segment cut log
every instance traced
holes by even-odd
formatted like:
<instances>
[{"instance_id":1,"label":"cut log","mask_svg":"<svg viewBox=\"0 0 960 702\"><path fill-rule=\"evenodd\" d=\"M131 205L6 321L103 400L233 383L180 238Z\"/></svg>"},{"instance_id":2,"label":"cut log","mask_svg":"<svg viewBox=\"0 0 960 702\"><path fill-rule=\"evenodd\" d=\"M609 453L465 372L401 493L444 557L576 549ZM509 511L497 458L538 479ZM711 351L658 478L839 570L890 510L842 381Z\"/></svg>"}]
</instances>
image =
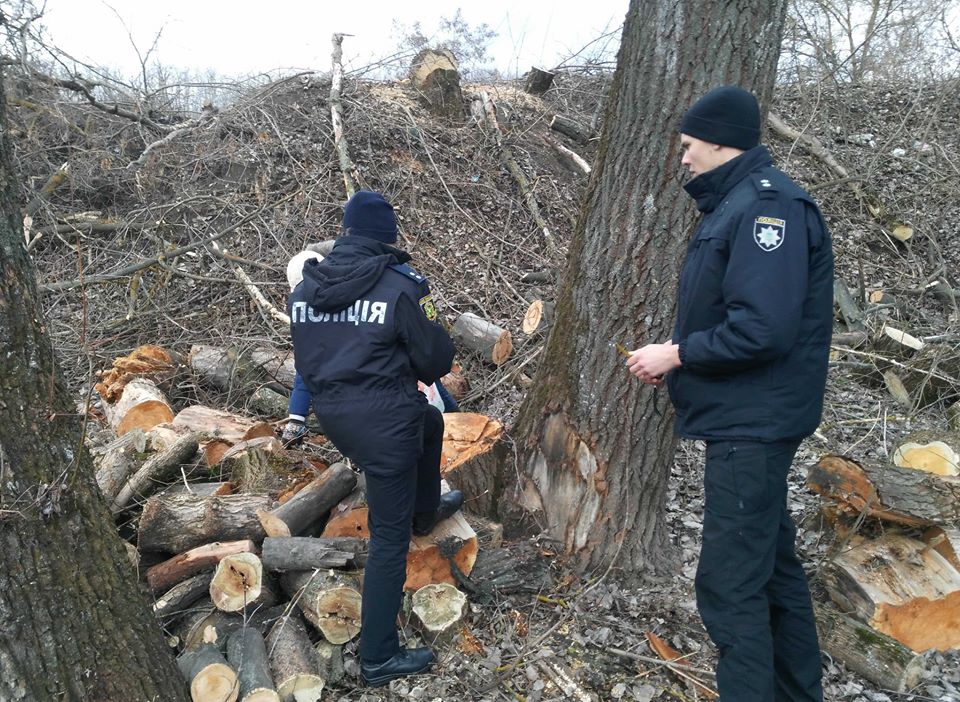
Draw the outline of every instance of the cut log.
<instances>
[{"instance_id":1,"label":"cut log","mask_svg":"<svg viewBox=\"0 0 960 702\"><path fill-rule=\"evenodd\" d=\"M924 348L924 342L908 333L889 325L884 325L877 336L873 341L873 347L879 354L899 360L908 359Z\"/></svg>"},{"instance_id":2,"label":"cut log","mask_svg":"<svg viewBox=\"0 0 960 702\"><path fill-rule=\"evenodd\" d=\"M319 702L325 681L318 675L316 656L304 625L298 616L291 615L277 622L272 628L266 640L266 647L269 654L270 665L277 691L281 699L288 702L290 697L297 702Z\"/></svg>"},{"instance_id":3,"label":"cut log","mask_svg":"<svg viewBox=\"0 0 960 702\"><path fill-rule=\"evenodd\" d=\"M237 672L239 684L239 702L280 702L280 698L274 688L264 638L260 632L253 628L245 628L230 634L227 643L227 660Z\"/></svg>"},{"instance_id":4,"label":"cut log","mask_svg":"<svg viewBox=\"0 0 960 702\"><path fill-rule=\"evenodd\" d=\"M295 536L304 533L312 524L321 519L341 500L353 490L357 482L356 474L344 463L336 463L328 468L323 474L305 487L288 501L272 510L261 509L257 514L266 535L273 536Z\"/></svg>"},{"instance_id":5,"label":"cut log","mask_svg":"<svg viewBox=\"0 0 960 702\"><path fill-rule=\"evenodd\" d=\"M152 607L155 616L167 625L184 614L187 608L208 594L211 580L213 576L213 570L207 570L191 577L175 585L156 600Z\"/></svg>"},{"instance_id":6,"label":"cut log","mask_svg":"<svg viewBox=\"0 0 960 702\"><path fill-rule=\"evenodd\" d=\"M306 619L332 644L343 644L353 639L360 631L361 598L359 578L355 575L333 570L290 571L281 577L281 587L296 604Z\"/></svg>"},{"instance_id":7,"label":"cut log","mask_svg":"<svg viewBox=\"0 0 960 702\"><path fill-rule=\"evenodd\" d=\"M912 689L920 682L924 669L924 658L899 642L836 610L833 606L814 603L814 609L820 646L833 658L840 661L849 669L875 684L880 688L900 692Z\"/></svg>"},{"instance_id":8,"label":"cut log","mask_svg":"<svg viewBox=\"0 0 960 702\"><path fill-rule=\"evenodd\" d=\"M343 656L343 645L336 645L322 639L316 644L315 649L317 656L318 668L320 675L327 684L337 684L345 678L346 673Z\"/></svg>"},{"instance_id":9,"label":"cut log","mask_svg":"<svg viewBox=\"0 0 960 702\"><path fill-rule=\"evenodd\" d=\"M895 465L944 476L960 476L960 435L944 432L927 431L914 433L902 440L893 453L893 461Z\"/></svg>"},{"instance_id":10,"label":"cut log","mask_svg":"<svg viewBox=\"0 0 960 702\"><path fill-rule=\"evenodd\" d=\"M253 628L263 634L269 631L274 624L287 616L286 606L282 605L245 612L244 615L224 612L214 607L210 599L206 598L196 603L175 626L176 635L182 650L194 650L203 643L204 632L215 631L218 645L224 647L232 634L245 628Z\"/></svg>"},{"instance_id":11,"label":"cut log","mask_svg":"<svg viewBox=\"0 0 960 702\"><path fill-rule=\"evenodd\" d=\"M324 538L356 538L369 539L369 532L367 526L367 510L364 475L358 476L358 482L355 488L332 509L322 534Z\"/></svg>"},{"instance_id":12,"label":"cut log","mask_svg":"<svg viewBox=\"0 0 960 702\"><path fill-rule=\"evenodd\" d=\"M549 90L557 73L534 66L530 70L525 77L524 90L528 93L536 95L541 95L545 93Z\"/></svg>"},{"instance_id":13,"label":"cut log","mask_svg":"<svg viewBox=\"0 0 960 702\"><path fill-rule=\"evenodd\" d=\"M866 509L869 515L883 520L914 526L955 523L960 517L960 476L941 476L919 470L894 466L877 466L862 464L845 457L826 455L808 472L807 483L812 490L837 503L840 508L855 515Z\"/></svg>"},{"instance_id":14,"label":"cut log","mask_svg":"<svg viewBox=\"0 0 960 702\"><path fill-rule=\"evenodd\" d=\"M935 550L953 566L960 573L960 529L956 528L950 528L932 527L924 532L923 537L924 542L931 548Z\"/></svg>"},{"instance_id":15,"label":"cut log","mask_svg":"<svg viewBox=\"0 0 960 702\"><path fill-rule=\"evenodd\" d=\"M496 506L498 474L507 449L502 441L503 427L500 422L485 415L461 412L446 414L444 418L444 430L441 460L441 475L451 486L464 492L465 498L465 510L477 515L493 516Z\"/></svg>"},{"instance_id":16,"label":"cut log","mask_svg":"<svg viewBox=\"0 0 960 702\"><path fill-rule=\"evenodd\" d=\"M233 483L229 482L218 482L186 483L180 482L169 487L162 493L166 495L183 494L188 494L200 497L207 497L231 495L235 492L235 487Z\"/></svg>"},{"instance_id":17,"label":"cut log","mask_svg":"<svg viewBox=\"0 0 960 702\"><path fill-rule=\"evenodd\" d=\"M453 53L447 49L436 50L427 48L420 51L412 61L410 71L411 85L418 93L422 101L433 114L454 119L462 119L464 112L463 98L461 89L458 62Z\"/></svg>"},{"instance_id":18,"label":"cut log","mask_svg":"<svg viewBox=\"0 0 960 702\"><path fill-rule=\"evenodd\" d=\"M594 136L592 130L576 121L558 114L551 119L549 127L581 144L585 145L589 143Z\"/></svg>"},{"instance_id":19,"label":"cut log","mask_svg":"<svg viewBox=\"0 0 960 702\"><path fill-rule=\"evenodd\" d=\"M834 332L831 339L831 346L847 347L855 349L864 345L869 341L869 337L866 332L860 331L850 331L846 332Z\"/></svg>"},{"instance_id":20,"label":"cut log","mask_svg":"<svg viewBox=\"0 0 960 702\"><path fill-rule=\"evenodd\" d=\"M524 316L521 327L524 333L529 335L539 331L545 331L549 326L552 321L554 313L554 304L550 302L545 302L542 300L534 300L529 306Z\"/></svg>"},{"instance_id":21,"label":"cut log","mask_svg":"<svg viewBox=\"0 0 960 702\"><path fill-rule=\"evenodd\" d=\"M848 331L865 332L864 316L862 311L842 279L838 277L834 279L834 302L840 311L842 317L846 324Z\"/></svg>"},{"instance_id":22,"label":"cut log","mask_svg":"<svg viewBox=\"0 0 960 702\"><path fill-rule=\"evenodd\" d=\"M448 583L427 585L417 590L412 597L412 609L414 621L429 646L444 646L450 643L461 625L466 611L467 599L463 592Z\"/></svg>"},{"instance_id":23,"label":"cut log","mask_svg":"<svg viewBox=\"0 0 960 702\"><path fill-rule=\"evenodd\" d=\"M276 595L264 580L262 563L255 553L245 552L226 556L219 561L214 575L210 583L209 590L211 600L218 609L228 612L240 612L249 607L270 607L278 601Z\"/></svg>"},{"instance_id":24,"label":"cut log","mask_svg":"<svg viewBox=\"0 0 960 702\"><path fill-rule=\"evenodd\" d=\"M255 552L256 544L249 540L231 542L206 544L171 558L150 568L146 572L146 580L151 590L156 593L165 591L177 584L202 571L213 568L221 559L229 555L247 552Z\"/></svg>"},{"instance_id":25,"label":"cut log","mask_svg":"<svg viewBox=\"0 0 960 702\"><path fill-rule=\"evenodd\" d=\"M196 649L182 654L177 660L178 667L189 684L192 702L234 702L238 699L239 689L236 673L228 664L217 645L213 643L206 643Z\"/></svg>"},{"instance_id":26,"label":"cut log","mask_svg":"<svg viewBox=\"0 0 960 702\"><path fill-rule=\"evenodd\" d=\"M510 332L472 313L463 313L456 321L451 332L451 336L456 343L463 347L480 354L483 359L498 366L502 364L510 357L513 347Z\"/></svg>"},{"instance_id":27,"label":"cut log","mask_svg":"<svg viewBox=\"0 0 960 702\"><path fill-rule=\"evenodd\" d=\"M111 503L129 477L141 465L147 446L146 434L140 429L133 429L106 445L91 451L95 467L96 480L105 499Z\"/></svg>"},{"instance_id":28,"label":"cut log","mask_svg":"<svg viewBox=\"0 0 960 702\"><path fill-rule=\"evenodd\" d=\"M835 557L826 569L824 578L829 596L839 607L875 629L896 639L918 653L929 649L946 650L960 646L960 573L939 553L922 542L894 532L889 532L873 540L856 535L851 538L846 549Z\"/></svg>"},{"instance_id":29,"label":"cut log","mask_svg":"<svg viewBox=\"0 0 960 702\"><path fill-rule=\"evenodd\" d=\"M182 431L189 431L199 435L204 441L219 440L232 444L253 437L248 433L264 424L256 420L200 405L194 405L181 410L173 420L172 424L175 429Z\"/></svg>"},{"instance_id":30,"label":"cut log","mask_svg":"<svg viewBox=\"0 0 960 702\"><path fill-rule=\"evenodd\" d=\"M115 514L127 508L134 500L147 497L156 490L180 475L181 466L193 459L198 449L197 437L191 433L183 436L168 449L152 456L130 477L118 492L111 505L111 509Z\"/></svg>"},{"instance_id":31,"label":"cut log","mask_svg":"<svg viewBox=\"0 0 960 702\"><path fill-rule=\"evenodd\" d=\"M283 446L275 436L265 436L239 442L228 449L220 460L221 475L237 485L243 493L277 491L283 484L281 472L286 472L287 464L283 457Z\"/></svg>"},{"instance_id":32,"label":"cut log","mask_svg":"<svg viewBox=\"0 0 960 702\"><path fill-rule=\"evenodd\" d=\"M538 545L531 541L522 541L508 546L481 550L476 558L473 571L459 584L467 590L469 595L479 600L488 599L497 593L506 594L521 592L539 592L550 587L549 563Z\"/></svg>"},{"instance_id":33,"label":"cut log","mask_svg":"<svg viewBox=\"0 0 960 702\"><path fill-rule=\"evenodd\" d=\"M893 398L903 407L907 409L912 409L914 403L909 390L906 387L900 375L891 369L883 370L882 375L885 387Z\"/></svg>"},{"instance_id":34,"label":"cut log","mask_svg":"<svg viewBox=\"0 0 960 702\"><path fill-rule=\"evenodd\" d=\"M187 362L191 370L204 385L225 391L248 388L252 389L267 379L267 374L261 364L254 360L250 351L241 351L235 348L225 348L202 345L195 345L191 347Z\"/></svg>"},{"instance_id":35,"label":"cut log","mask_svg":"<svg viewBox=\"0 0 960 702\"><path fill-rule=\"evenodd\" d=\"M250 411L259 416L267 418L280 419L286 417L288 412L289 398L287 395L276 391L269 387L264 386L259 388L251 394L245 408Z\"/></svg>"},{"instance_id":36,"label":"cut log","mask_svg":"<svg viewBox=\"0 0 960 702\"><path fill-rule=\"evenodd\" d=\"M364 562L367 548L365 540L356 538L266 537L262 545L262 566L269 571L310 570L321 568L357 568Z\"/></svg>"},{"instance_id":37,"label":"cut log","mask_svg":"<svg viewBox=\"0 0 960 702\"><path fill-rule=\"evenodd\" d=\"M136 378L144 378L158 385L168 381L177 371L178 359L171 353L160 347L152 345L145 345L137 348L128 355L114 359L111 369L100 374L100 379L94 387L105 403L114 404L119 400L127 383Z\"/></svg>"},{"instance_id":38,"label":"cut log","mask_svg":"<svg viewBox=\"0 0 960 702\"><path fill-rule=\"evenodd\" d=\"M103 403L103 409L108 422L118 437L135 428L146 431L157 425L172 421L174 417L173 411L163 394L153 381L143 378L135 378L127 382L116 404Z\"/></svg>"},{"instance_id":39,"label":"cut log","mask_svg":"<svg viewBox=\"0 0 960 702\"><path fill-rule=\"evenodd\" d=\"M541 135L542 140L559 154L566 159L582 173L588 175L592 172L592 167L584 158L571 149L558 142L558 141L545 135Z\"/></svg>"},{"instance_id":40,"label":"cut log","mask_svg":"<svg viewBox=\"0 0 960 702\"><path fill-rule=\"evenodd\" d=\"M204 497L186 494L164 494L148 498L141 515L138 532L138 546L143 551L160 551L179 553L206 543L247 539L260 542L266 535L257 516L258 510L269 510L274 503L267 495L233 495L218 497Z\"/></svg>"}]
</instances>

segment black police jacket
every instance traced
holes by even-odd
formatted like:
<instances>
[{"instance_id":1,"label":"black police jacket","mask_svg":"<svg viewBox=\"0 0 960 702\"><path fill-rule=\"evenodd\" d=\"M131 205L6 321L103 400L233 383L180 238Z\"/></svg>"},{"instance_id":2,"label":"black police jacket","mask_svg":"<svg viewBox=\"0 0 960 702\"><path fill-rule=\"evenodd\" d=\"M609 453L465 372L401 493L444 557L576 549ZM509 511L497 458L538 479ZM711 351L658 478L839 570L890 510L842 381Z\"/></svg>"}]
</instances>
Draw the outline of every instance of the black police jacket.
<instances>
[{"instance_id":1,"label":"black police jacket","mask_svg":"<svg viewBox=\"0 0 960 702\"><path fill-rule=\"evenodd\" d=\"M689 246L680 276L677 316L673 339L679 346L681 365L667 376L667 384L677 413L676 430L682 437L708 440L735 439L766 442L801 438L812 433L820 422L832 326L833 253L829 234L818 207L805 192L774 166L765 146L758 146L713 170L696 177L685 186L704 215Z\"/></svg>"},{"instance_id":2,"label":"black police jacket","mask_svg":"<svg viewBox=\"0 0 960 702\"><path fill-rule=\"evenodd\" d=\"M415 402L426 402L417 389L417 379L429 385L450 371L454 351L453 344L446 332L435 320L436 314L426 279L406 264L411 257L401 250L367 237L348 235L338 239L329 255L321 261L307 260L302 283L289 295L288 304L296 367L314 400L314 408L320 413L324 406L354 400L374 400L378 397L407 397Z\"/></svg>"}]
</instances>

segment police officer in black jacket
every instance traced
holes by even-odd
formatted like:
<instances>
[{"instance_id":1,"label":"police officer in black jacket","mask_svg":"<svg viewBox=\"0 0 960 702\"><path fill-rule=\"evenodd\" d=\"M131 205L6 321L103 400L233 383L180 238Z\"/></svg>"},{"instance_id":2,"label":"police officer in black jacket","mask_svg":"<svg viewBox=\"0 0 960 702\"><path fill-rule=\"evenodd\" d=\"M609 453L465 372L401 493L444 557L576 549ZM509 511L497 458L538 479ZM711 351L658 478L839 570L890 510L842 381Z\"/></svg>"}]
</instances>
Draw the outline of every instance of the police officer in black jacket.
<instances>
[{"instance_id":1,"label":"police officer in black jacket","mask_svg":"<svg viewBox=\"0 0 960 702\"><path fill-rule=\"evenodd\" d=\"M436 312L426 280L407 264L411 256L395 247L397 225L393 208L380 194L361 190L348 201L343 216L344 233L324 260L306 260L302 282L291 292L288 305L296 368L311 394L315 413L332 443L365 472L370 539L363 591L360 642L361 674L369 685L381 685L397 677L423 672L434 662L430 648L401 649L396 628L411 531L422 536L460 507L464 496L457 490L441 496L439 468L444 418L417 389L418 380L430 385L450 370L454 349L449 336L435 320Z\"/></svg>"},{"instance_id":2,"label":"police officer in black jacket","mask_svg":"<svg viewBox=\"0 0 960 702\"><path fill-rule=\"evenodd\" d=\"M683 438L706 440L704 538L695 582L699 612L719 652L717 683L723 702L822 701L819 649L807 581L795 551L795 527L786 507L787 474L800 441L814 431L820 422L832 324L833 256L829 234L819 210L809 195L773 166L769 151L759 143L761 118L756 97L739 87L723 86L707 93L685 114L681 126L682 163L694 177L684 186L704 215L688 248L680 277L676 325L671 343L647 345L633 352L626 364L643 382L658 385L666 381L676 412L676 430Z\"/></svg>"}]
</instances>

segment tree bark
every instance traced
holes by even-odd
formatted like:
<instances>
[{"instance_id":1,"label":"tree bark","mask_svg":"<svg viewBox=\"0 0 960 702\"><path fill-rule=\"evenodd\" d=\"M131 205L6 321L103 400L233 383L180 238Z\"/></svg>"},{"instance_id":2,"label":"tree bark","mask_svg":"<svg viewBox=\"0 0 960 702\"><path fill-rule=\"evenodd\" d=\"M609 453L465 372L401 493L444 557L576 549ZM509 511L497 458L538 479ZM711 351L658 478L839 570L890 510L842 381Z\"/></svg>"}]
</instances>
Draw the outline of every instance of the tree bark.
<instances>
[{"instance_id":1,"label":"tree bark","mask_svg":"<svg viewBox=\"0 0 960 702\"><path fill-rule=\"evenodd\" d=\"M337 463L328 468L324 473L283 504L270 511L260 510L258 516L266 535L277 537L300 535L312 524L326 516L331 508L352 491L357 482L356 474L345 464Z\"/></svg>"},{"instance_id":2,"label":"tree bark","mask_svg":"<svg viewBox=\"0 0 960 702\"><path fill-rule=\"evenodd\" d=\"M318 568L340 568L357 567L364 562L367 549L365 540L351 537L329 538L295 537L266 537L262 545L262 562L265 569L271 571L302 570L310 570Z\"/></svg>"},{"instance_id":3,"label":"tree bark","mask_svg":"<svg viewBox=\"0 0 960 702\"><path fill-rule=\"evenodd\" d=\"M290 696L298 702L319 702L324 682L317 673L318 668L313 649L304 624L297 614L279 620L273 627L266 640L272 673L278 694L285 700Z\"/></svg>"},{"instance_id":4,"label":"tree bark","mask_svg":"<svg viewBox=\"0 0 960 702\"><path fill-rule=\"evenodd\" d=\"M354 638L360 631L361 589L358 575L331 570L290 571L281 577L281 586L286 594L294 601L309 622L332 644L343 644Z\"/></svg>"},{"instance_id":5,"label":"tree bark","mask_svg":"<svg viewBox=\"0 0 960 702\"><path fill-rule=\"evenodd\" d=\"M186 694L176 667L128 563L126 552L96 483L82 437L82 422L56 367L52 346L42 327L43 315L30 262L24 246L16 183L8 151L10 141L3 107L5 100L0 76L0 263L0 479L0 700L41 702L95 700L106 702L187 701Z\"/></svg>"},{"instance_id":6,"label":"tree bark","mask_svg":"<svg viewBox=\"0 0 960 702\"><path fill-rule=\"evenodd\" d=\"M139 537L138 545L142 551L159 551L177 553L211 542L247 539L260 542L266 535L257 517L257 510L267 509L273 502L267 495L238 495L219 497L202 497L184 494L154 496L148 500L141 515L138 533Z\"/></svg>"},{"instance_id":7,"label":"tree bark","mask_svg":"<svg viewBox=\"0 0 960 702\"><path fill-rule=\"evenodd\" d=\"M586 572L616 564L622 581L637 580L645 570L667 567L669 549L663 503L675 445L666 395L627 376L622 360L610 347L611 340L630 345L671 339L678 271L697 213L692 201L682 190L678 122L681 114L710 87L733 82L753 91L765 106L772 92L786 6L785 0L750 0L736 4L632 0L628 13L598 152L569 252L567 268L556 301L556 316L535 382L520 410L514 432L519 448L520 481L515 480L513 467L504 467L503 478L513 483L498 505L506 526L522 527L534 522L564 543L573 564Z\"/></svg>"},{"instance_id":8,"label":"tree bark","mask_svg":"<svg viewBox=\"0 0 960 702\"><path fill-rule=\"evenodd\" d=\"M267 653L263 635L255 629L245 628L230 635L227 644L227 658L231 665L237 670L240 695L240 702L281 702L275 690L270 671Z\"/></svg>"}]
</instances>

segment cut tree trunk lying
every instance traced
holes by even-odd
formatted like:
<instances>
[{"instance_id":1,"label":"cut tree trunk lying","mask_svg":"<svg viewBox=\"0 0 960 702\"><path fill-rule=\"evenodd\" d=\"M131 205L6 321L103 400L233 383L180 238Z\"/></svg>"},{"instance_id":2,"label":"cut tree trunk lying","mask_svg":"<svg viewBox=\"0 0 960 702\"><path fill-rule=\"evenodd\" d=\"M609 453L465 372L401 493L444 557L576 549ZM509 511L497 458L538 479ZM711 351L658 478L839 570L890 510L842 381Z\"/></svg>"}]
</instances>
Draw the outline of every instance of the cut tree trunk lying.
<instances>
[{"instance_id":1,"label":"cut tree trunk lying","mask_svg":"<svg viewBox=\"0 0 960 702\"><path fill-rule=\"evenodd\" d=\"M212 568L225 556L256 551L256 544L248 539L230 542L206 544L177 555L148 569L146 573L147 583L153 592L162 592L200 572Z\"/></svg>"},{"instance_id":2,"label":"cut tree trunk lying","mask_svg":"<svg viewBox=\"0 0 960 702\"><path fill-rule=\"evenodd\" d=\"M111 505L111 509L115 514L127 508L134 500L146 497L157 489L180 475L181 466L192 460L198 449L198 442L195 435L189 434L181 437L168 449L152 456L129 478L118 492Z\"/></svg>"},{"instance_id":3,"label":"cut tree trunk lying","mask_svg":"<svg viewBox=\"0 0 960 702\"><path fill-rule=\"evenodd\" d=\"M845 457L826 454L808 473L807 483L812 490L837 503L840 508L855 515L866 509L869 516L910 526L920 526L955 523L960 517L960 476L942 476L916 469L862 464Z\"/></svg>"},{"instance_id":4,"label":"cut tree trunk lying","mask_svg":"<svg viewBox=\"0 0 960 702\"><path fill-rule=\"evenodd\" d=\"M584 126L576 121L558 114L552 118L549 125L552 130L561 133L579 143L587 145L594 136L593 132L589 128Z\"/></svg>"},{"instance_id":5,"label":"cut tree trunk lying","mask_svg":"<svg viewBox=\"0 0 960 702\"><path fill-rule=\"evenodd\" d=\"M142 345L126 356L115 358L110 370L99 373L100 379L94 387L105 403L115 404L120 398L127 383L136 378L144 378L158 385L165 385L176 374L179 361L172 353L158 346L152 345Z\"/></svg>"},{"instance_id":6,"label":"cut tree trunk lying","mask_svg":"<svg viewBox=\"0 0 960 702\"><path fill-rule=\"evenodd\" d=\"M268 510L274 503L267 495L231 495L219 497L205 497L187 494L162 494L148 499L143 509L138 530L138 545L141 551L157 551L180 553L200 545L218 541L231 541L249 539L259 543L266 535L257 517L257 510Z\"/></svg>"},{"instance_id":7,"label":"cut tree trunk lying","mask_svg":"<svg viewBox=\"0 0 960 702\"><path fill-rule=\"evenodd\" d=\"M265 534L273 537L296 536L302 534L312 525L325 517L334 506L351 493L357 483L357 475L344 463L336 463L327 468L318 478L311 482L285 503L271 510L261 509L257 514Z\"/></svg>"},{"instance_id":8,"label":"cut tree trunk lying","mask_svg":"<svg viewBox=\"0 0 960 702\"><path fill-rule=\"evenodd\" d=\"M836 556L825 572L825 581L830 597L839 607L875 629L896 639L917 652L929 649L946 650L960 646L960 573L939 553L922 542L894 532L889 532L876 539L867 539L858 535L852 536L846 549Z\"/></svg>"},{"instance_id":9,"label":"cut tree trunk lying","mask_svg":"<svg viewBox=\"0 0 960 702\"><path fill-rule=\"evenodd\" d=\"M317 674L316 657L304 624L298 616L291 615L282 619L275 624L267 637L266 642L270 665L277 692L282 700L293 699L297 702L319 702L325 681Z\"/></svg>"},{"instance_id":10,"label":"cut tree trunk lying","mask_svg":"<svg viewBox=\"0 0 960 702\"><path fill-rule=\"evenodd\" d=\"M481 414L461 412L445 414L441 469L442 477L454 488L463 491L466 498L464 509L474 514L491 516L495 513L498 485L498 475L507 449L502 441L503 427L499 421Z\"/></svg>"},{"instance_id":11,"label":"cut tree trunk lying","mask_svg":"<svg viewBox=\"0 0 960 702\"><path fill-rule=\"evenodd\" d=\"M172 421L174 429L196 433L205 441L214 440L224 441L231 445L241 441L258 437L275 435L273 428L269 424L220 410L199 405L194 405L181 410Z\"/></svg>"},{"instance_id":12,"label":"cut tree trunk lying","mask_svg":"<svg viewBox=\"0 0 960 702\"><path fill-rule=\"evenodd\" d=\"M263 635L254 628L244 628L231 634L227 642L227 659L237 672L239 687L240 702L280 702L280 698L275 689L271 675L267 652Z\"/></svg>"},{"instance_id":13,"label":"cut tree trunk lying","mask_svg":"<svg viewBox=\"0 0 960 702\"><path fill-rule=\"evenodd\" d=\"M513 348L510 332L472 313L463 313L456 321L451 331L451 336L458 345L480 354L483 359L495 365L502 365L511 355Z\"/></svg>"},{"instance_id":14,"label":"cut tree trunk lying","mask_svg":"<svg viewBox=\"0 0 960 702\"><path fill-rule=\"evenodd\" d=\"M360 568L364 562L367 549L366 543L363 539L349 537L327 538L297 537L266 537L262 545L262 563L264 568L270 571L309 570L320 568Z\"/></svg>"},{"instance_id":15,"label":"cut tree trunk lying","mask_svg":"<svg viewBox=\"0 0 960 702\"><path fill-rule=\"evenodd\" d=\"M331 570L291 571L281 576L281 587L300 609L304 616L331 644L343 644L353 639L360 631L361 596L359 578L354 574Z\"/></svg>"},{"instance_id":16,"label":"cut tree trunk lying","mask_svg":"<svg viewBox=\"0 0 960 702\"><path fill-rule=\"evenodd\" d=\"M174 585L155 601L152 608L155 616L165 624L168 624L183 614L188 607L208 594L213 572L209 570L188 578Z\"/></svg>"},{"instance_id":17,"label":"cut tree trunk lying","mask_svg":"<svg viewBox=\"0 0 960 702\"><path fill-rule=\"evenodd\" d=\"M114 405L104 401L103 406L104 413L111 427L117 435L121 436L132 429L137 428L147 431L153 427L173 420L174 414L165 396L152 380L144 378L135 378L126 383L120 397Z\"/></svg>"},{"instance_id":18,"label":"cut tree trunk lying","mask_svg":"<svg viewBox=\"0 0 960 702\"><path fill-rule=\"evenodd\" d=\"M198 648L184 653L177 660L178 666L190 686L192 702L234 702L238 699L239 689L236 673L228 664L216 643L208 642Z\"/></svg>"}]
</instances>

